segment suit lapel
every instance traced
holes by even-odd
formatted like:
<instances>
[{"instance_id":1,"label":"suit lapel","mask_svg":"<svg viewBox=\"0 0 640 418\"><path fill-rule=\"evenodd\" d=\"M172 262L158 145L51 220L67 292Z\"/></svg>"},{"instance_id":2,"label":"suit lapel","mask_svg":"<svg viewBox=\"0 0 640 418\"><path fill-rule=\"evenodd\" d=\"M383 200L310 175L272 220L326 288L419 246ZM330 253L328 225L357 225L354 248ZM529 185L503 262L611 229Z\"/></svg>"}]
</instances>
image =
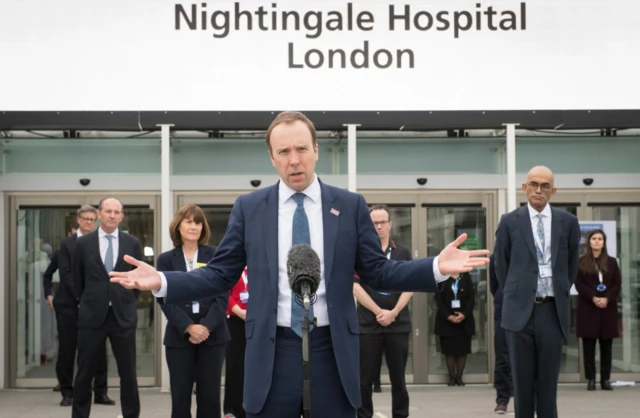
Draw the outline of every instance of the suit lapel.
<instances>
[{"instance_id":1,"label":"suit lapel","mask_svg":"<svg viewBox=\"0 0 640 418\"><path fill-rule=\"evenodd\" d=\"M104 265L104 263L102 259L100 248L100 236L98 230L97 228L95 231L90 234L94 234L95 235L91 238L91 242L93 243L96 263L100 266L103 272L108 276L108 273Z\"/></svg>"},{"instance_id":2,"label":"suit lapel","mask_svg":"<svg viewBox=\"0 0 640 418\"><path fill-rule=\"evenodd\" d=\"M520 226L522 232L526 243L534 258L537 260L537 256L531 223L527 204L519 209L518 213Z\"/></svg>"},{"instance_id":3,"label":"suit lapel","mask_svg":"<svg viewBox=\"0 0 640 418\"><path fill-rule=\"evenodd\" d=\"M322 211L323 229L324 251L324 275L327 287L330 281L332 271L337 234L339 223L339 215L342 208L339 202L335 198L330 188L320 182L321 189Z\"/></svg>"},{"instance_id":4,"label":"suit lapel","mask_svg":"<svg viewBox=\"0 0 640 418\"><path fill-rule=\"evenodd\" d=\"M175 272L176 271L187 271L184 254L184 253L181 246L180 248L176 248L173 250L172 259L172 266ZM200 251L198 251L198 255L200 256Z\"/></svg>"},{"instance_id":5,"label":"suit lapel","mask_svg":"<svg viewBox=\"0 0 640 418\"><path fill-rule=\"evenodd\" d=\"M555 265L562 235L562 227L564 222L564 218L559 212L561 211L551 208L552 213L551 232L551 258L552 266Z\"/></svg>"},{"instance_id":6,"label":"suit lapel","mask_svg":"<svg viewBox=\"0 0 640 418\"><path fill-rule=\"evenodd\" d=\"M114 271L118 271L118 266L119 268L120 263L124 262L123 258L126 251L125 245L127 243L125 235L121 230L118 230L118 254L116 254L116 258L115 259L116 261L114 265Z\"/></svg>"},{"instance_id":7,"label":"suit lapel","mask_svg":"<svg viewBox=\"0 0 640 418\"><path fill-rule=\"evenodd\" d=\"M276 183L268 192L265 201L265 206L264 210L266 218L262 223L263 233L263 237L265 241L265 249L267 254L268 270L274 292L278 292L278 208L279 204L278 187L279 183Z\"/></svg>"}]
</instances>

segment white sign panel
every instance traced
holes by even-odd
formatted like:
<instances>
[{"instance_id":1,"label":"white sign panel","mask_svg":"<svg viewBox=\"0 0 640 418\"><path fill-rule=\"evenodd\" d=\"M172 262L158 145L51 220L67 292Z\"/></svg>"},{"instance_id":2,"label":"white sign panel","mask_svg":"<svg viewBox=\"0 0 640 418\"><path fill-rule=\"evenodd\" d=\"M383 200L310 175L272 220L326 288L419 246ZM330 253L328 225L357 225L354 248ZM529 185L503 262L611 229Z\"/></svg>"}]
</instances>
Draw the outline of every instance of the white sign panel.
<instances>
[{"instance_id":1,"label":"white sign panel","mask_svg":"<svg viewBox=\"0 0 640 418\"><path fill-rule=\"evenodd\" d=\"M547 110L640 109L640 80L636 73L640 59L640 2L633 0L495 0L491 1L465 0L277 0L224 0L191 2L176 0L1 0L0 5L0 48L2 63L0 82L0 110L26 111L123 110L192 111L321 110Z\"/></svg>"}]
</instances>

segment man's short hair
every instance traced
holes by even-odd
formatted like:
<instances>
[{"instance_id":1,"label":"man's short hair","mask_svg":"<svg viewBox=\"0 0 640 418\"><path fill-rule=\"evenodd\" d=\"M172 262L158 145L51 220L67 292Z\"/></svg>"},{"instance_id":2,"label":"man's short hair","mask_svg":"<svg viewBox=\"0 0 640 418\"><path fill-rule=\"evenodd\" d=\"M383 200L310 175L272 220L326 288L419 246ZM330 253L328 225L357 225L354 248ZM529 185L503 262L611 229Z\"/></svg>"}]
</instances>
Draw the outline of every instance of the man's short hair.
<instances>
[{"instance_id":1,"label":"man's short hair","mask_svg":"<svg viewBox=\"0 0 640 418\"><path fill-rule=\"evenodd\" d=\"M112 196L108 196L100 200L98 207L98 210L102 210L102 206L105 201L109 199L113 199L119 202L121 206L122 211L123 209L123 205L121 201L119 199Z\"/></svg>"},{"instance_id":2,"label":"man's short hair","mask_svg":"<svg viewBox=\"0 0 640 418\"><path fill-rule=\"evenodd\" d=\"M300 112L295 112L290 111L286 112L283 112L278 115L270 125L267 131L266 138L266 143L268 147L269 153L271 153L270 139L273 129L277 126L281 124L290 124L299 121L303 122L308 128L312 136L312 142L314 149L317 144L317 135L316 130L314 125L304 114Z\"/></svg>"},{"instance_id":3,"label":"man's short hair","mask_svg":"<svg viewBox=\"0 0 640 418\"><path fill-rule=\"evenodd\" d=\"M77 217L81 217L84 213L90 212L94 214L97 214L97 210L94 206L88 205L84 205L78 209L77 212Z\"/></svg>"},{"instance_id":4,"label":"man's short hair","mask_svg":"<svg viewBox=\"0 0 640 418\"><path fill-rule=\"evenodd\" d=\"M378 204L370 207L369 212L370 213L377 210L383 210L387 212L388 216L388 220L392 220L390 218L390 210L388 206L383 204Z\"/></svg>"}]
</instances>

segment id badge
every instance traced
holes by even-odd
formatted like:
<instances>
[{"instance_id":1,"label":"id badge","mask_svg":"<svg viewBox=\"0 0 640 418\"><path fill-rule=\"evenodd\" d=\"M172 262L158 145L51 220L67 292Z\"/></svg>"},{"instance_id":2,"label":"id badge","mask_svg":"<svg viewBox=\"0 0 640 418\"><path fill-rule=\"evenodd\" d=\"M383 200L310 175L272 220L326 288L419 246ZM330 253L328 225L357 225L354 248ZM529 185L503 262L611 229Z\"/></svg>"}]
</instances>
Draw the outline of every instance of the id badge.
<instances>
[{"instance_id":1,"label":"id badge","mask_svg":"<svg viewBox=\"0 0 640 418\"><path fill-rule=\"evenodd\" d=\"M539 265L539 269L540 275L543 278L547 278L552 277L552 269L550 263L546 263L544 264Z\"/></svg>"},{"instance_id":2,"label":"id badge","mask_svg":"<svg viewBox=\"0 0 640 418\"><path fill-rule=\"evenodd\" d=\"M193 302L192 303L192 313L195 314L199 314L200 308L199 302L195 301Z\"/></svg>"},{"instance_id":3,"label":"id badge","mask_svg":"<svg viewBox=\"0 0 640 418\"><path fill-rule=\"evenodd\" d=\"M242 291L244 292L240 292L240 298L241 302L245 304L248 302L249 296L249 292L247 291Z\"/></svg>"},{"instance_id":4,"label":"id badge","mask_svg":"<svg viewBox=\"0 0 640 418\"><path fill-rule=\"evenodd\" d=\"M597 290L598 292L602 292L606 291L606 285L601 283L597 286Z\"/></svg>"},{"instance_id":5,"label":"id badge","mask_svg":"<svg viewBox=\"0 0 640 418\"><path fill-rule=\"evenodd\" d=\"M379 292L377 293L383 296L391 296L391 293L385 292Z\"/></svg>"},{"instance_id":6,"label":"id badge","mask_svg":"<svg viewBox=\"0 0 640 418\"><path fill-rule=\"evenodd\" d=\"M459 300L452 300L451 303L451 307L454 309L459 309L461 306L461 301Z\"/></svg>"}]
</instances>

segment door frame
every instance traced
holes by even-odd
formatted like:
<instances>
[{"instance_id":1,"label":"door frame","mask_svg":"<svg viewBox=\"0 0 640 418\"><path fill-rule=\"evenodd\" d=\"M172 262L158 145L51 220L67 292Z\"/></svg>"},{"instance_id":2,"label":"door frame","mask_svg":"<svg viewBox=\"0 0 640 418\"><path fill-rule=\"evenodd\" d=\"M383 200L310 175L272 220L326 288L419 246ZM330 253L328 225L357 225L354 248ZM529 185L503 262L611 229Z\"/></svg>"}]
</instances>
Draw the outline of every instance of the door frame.
<instances>
[{"instance_id":1,"label":"door frame","mask_svg":"<svg viewBox=\"0 0 640 418\"><path fill-rule=\"evenodd\" d=\"M7 250L6 268L8 275L8 292L9 296L8 313L8 339L5 346L8 359L8 388L49 388L58 384L55 376L51 378L18 378L17 373L17 362L18 358L17 343L17 283L18 272L17 259L17 248L14 244L17 239L17 210L25 206L43 207L43 208L60 206L78 208L83 205L92 204L97 204L100 199L110 195L117 197L124 205L147 206L154 211L154 232L159 231L160 219L160 195L155 191L139 192L120 192L116 191L111 193L61 192L6 192L6 218L9 222L8 233L5 237ZM138 386L156 386L160 384L162 359L161 354L161 339L155 338L155 348L154 377L138 377ZM161 311L157 305L154 309L154 335L159 336L162 330L161 323ZM161 238L160 233L154 233L154 249L160 248ZM113 377L108 379L108 386L119 387L119 378Z\"/></svg>"}]
</instances>

